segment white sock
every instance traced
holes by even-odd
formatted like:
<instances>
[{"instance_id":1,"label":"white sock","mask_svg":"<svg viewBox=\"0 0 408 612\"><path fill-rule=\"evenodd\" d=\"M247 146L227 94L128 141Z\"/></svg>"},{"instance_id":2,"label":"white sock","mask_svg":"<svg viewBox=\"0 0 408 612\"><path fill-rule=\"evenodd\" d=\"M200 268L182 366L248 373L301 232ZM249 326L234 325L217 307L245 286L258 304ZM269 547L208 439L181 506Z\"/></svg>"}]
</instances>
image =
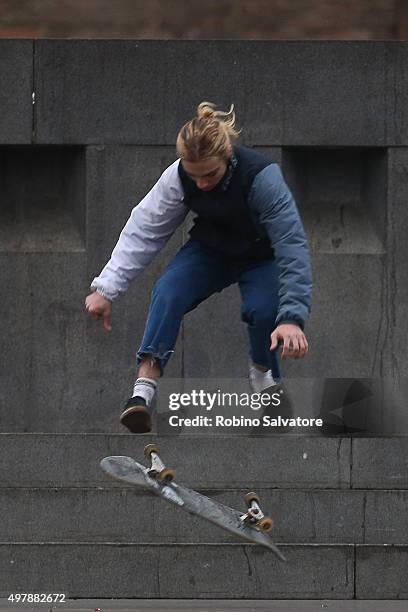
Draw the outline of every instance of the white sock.
<instances>
[{"instance_id":1,"label":"white sock","mask_svg":"<svg viewBox=\"0 0 408 612\"><path fill-rule=\"evenodd\" d=\"M251 388L253 392L259 393L269 387L274 386L278 384L278 382L274 380L271 369L265 372L263 372L256 367L250 360L249 365L249 379Z\"/></svg>"},{"instance_id":2,"label":"white sock","mask_svg":"<svg viewBox=\"0 0 408 612\"><path fill-rule=\"evenodd\" d=\"M138 378L135 382L132 397L138 396L143 398L148 406L150 405L152 401L157 387L157 383L154 379L148 378Z\"/></svg>"}]
</instances>

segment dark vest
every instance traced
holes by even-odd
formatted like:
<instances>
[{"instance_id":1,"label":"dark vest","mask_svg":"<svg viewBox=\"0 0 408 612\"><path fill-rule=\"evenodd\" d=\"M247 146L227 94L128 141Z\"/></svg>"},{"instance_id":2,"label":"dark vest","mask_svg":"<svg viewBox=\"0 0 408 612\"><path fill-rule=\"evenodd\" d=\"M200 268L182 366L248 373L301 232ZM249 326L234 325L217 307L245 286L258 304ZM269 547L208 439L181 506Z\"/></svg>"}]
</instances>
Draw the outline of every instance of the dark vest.
<instances>
[{"instance_id":1,"label":"dark vest","mask_svg":"<svg viewBox=\"0 0 408 612\"><path fill-rule=\"evenodd\" d=\"M259 235L252 220L248 202L248 196L254 179L259 172L272 163L270 159L246 147L235 145L234 150L234 156L237 162L228 182L228 174L231 170L230 165L223 178L211 191L205 192L199 189L194 182L185 172L180 161L178 169L184 192L184 204L197 215L194 220L194 224L190 232L190 236L210 248L239 259L244 258L264 259L273 257L273 250L268 239Z\"/></svg>"}]
</instances>

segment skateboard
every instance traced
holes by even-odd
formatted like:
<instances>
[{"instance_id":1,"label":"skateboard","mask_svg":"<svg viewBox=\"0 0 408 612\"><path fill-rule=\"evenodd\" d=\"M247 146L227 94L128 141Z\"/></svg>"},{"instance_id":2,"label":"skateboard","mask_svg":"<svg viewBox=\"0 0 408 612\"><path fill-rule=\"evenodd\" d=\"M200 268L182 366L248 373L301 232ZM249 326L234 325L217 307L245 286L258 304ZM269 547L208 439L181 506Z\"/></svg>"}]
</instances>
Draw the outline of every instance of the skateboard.
<instances>
[{"instance_id":1,"label":"skateboard","mask_svg":"<svg viewBox=\"0 0 408 612\"><path fill-rule=\"evenodd\" d=\"M287 561L284 556L273 542L268 532L272 529L273 522L270 517L265 516L260 506L260 501L256 493L251 492L245 495L246 512L241 512L223 504L175 482L175 473L172 469L165 466L158 453L158 448L153 444L148 444L144 450L145 457L152 463L149 469L128 456L109 456L101 460L100 464L102 468L109 476L147 490L190 513L198 516L249 542L266 547L275 553L281 561Z\"/></svg>"}]
</instances>

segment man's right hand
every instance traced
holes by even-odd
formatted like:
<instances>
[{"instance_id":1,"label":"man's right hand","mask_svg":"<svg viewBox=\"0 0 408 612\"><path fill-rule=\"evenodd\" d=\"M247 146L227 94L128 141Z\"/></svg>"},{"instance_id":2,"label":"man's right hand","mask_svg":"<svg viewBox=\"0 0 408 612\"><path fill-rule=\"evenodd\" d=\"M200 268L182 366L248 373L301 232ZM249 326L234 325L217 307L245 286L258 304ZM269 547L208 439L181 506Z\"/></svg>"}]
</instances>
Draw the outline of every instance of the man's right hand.
<instances>
[{"instance_id":1,"label":"man's right hand","mask_svg":"<svg viewBox=\"0 0 408 612\"><path fill-rule=\"evenodd\" d=\"M102 296L98 292L93 292L86 297L85 302L85 308L88 313L93 320L101 319L103 323L103 326L106 331L111 331L112 327L110 323L110 318L112 310L112 302Z\"/></svg>"}]
</instances>

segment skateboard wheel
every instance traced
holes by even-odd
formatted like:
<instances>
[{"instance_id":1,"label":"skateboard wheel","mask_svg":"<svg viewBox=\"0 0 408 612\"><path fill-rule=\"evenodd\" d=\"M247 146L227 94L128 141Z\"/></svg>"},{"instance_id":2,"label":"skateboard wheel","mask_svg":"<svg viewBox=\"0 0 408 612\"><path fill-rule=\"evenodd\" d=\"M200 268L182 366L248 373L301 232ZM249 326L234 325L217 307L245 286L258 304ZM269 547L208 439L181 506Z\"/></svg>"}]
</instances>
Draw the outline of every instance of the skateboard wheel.
<instances>
[{"instance_id":1,"label":"skateboard wheel","mask_svg":"<svg viewBox=\"0 0 408 612\"><path fill-rule=\"evenodd\" d=\"M260 503L260 499L257 494L253 492L250 492L246 494L244 499L247 506L249 508L253 500L259 504Z\"/></svg>"},{"instance_id":2,"label":"skateboard wheel","mask_svg":"<svg viewBox=\"0 0 408 612\"><path fill-rule=\"evenodd\" d=\"M272 518L268 517L263 517L257 524L259 528L262 532L267 532L271 530L273 526L273 522Z\"/></svg>"},{"instance_id":3,"label":"skateboard wheel","mask_svg":"<svg viewBox=\"0 0 408 612\"><path fill-rule=\"evenodd\" d=\"M153 443L146 445L144 448L144 454L147 459L150 459L150 456L152 452L158 453L159 451L158 447L154 444Z\"/></svg>"},{"instance_id":4,"label":"skateboard wheel","mask_svg":"<svg viewBox=\"0 0 408 612\"><path fill-rule=\"evenodd\" d=\"M161 482L172 482L175 478L175 471L170 468L164 468L166 469L162 470L158 476L158 480Z\"/></svg>"}]
</instances>

